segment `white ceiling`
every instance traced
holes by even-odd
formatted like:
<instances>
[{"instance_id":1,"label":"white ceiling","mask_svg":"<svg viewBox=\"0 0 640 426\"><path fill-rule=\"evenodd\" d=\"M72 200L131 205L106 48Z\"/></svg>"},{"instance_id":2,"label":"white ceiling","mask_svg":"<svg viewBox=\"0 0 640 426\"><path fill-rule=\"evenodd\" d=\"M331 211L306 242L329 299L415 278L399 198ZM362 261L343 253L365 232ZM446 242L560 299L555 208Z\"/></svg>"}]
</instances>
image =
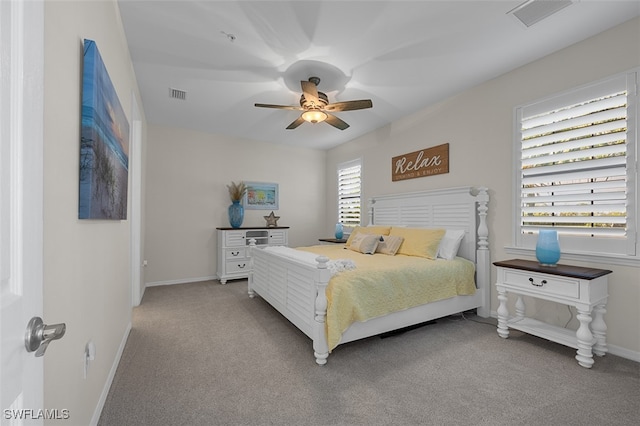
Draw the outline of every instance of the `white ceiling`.
<instances>
[{"instance_id":1,"label":"white ceiling","mask_svg":"<svg viewBox=\"0 0 640 426\"><path fill-rule=\"evenodd\" d=\"M148 122L249 139L322 149L330 148L376 129L434 103L617 25L640 14L640 1L580 0L528 28L508 12L520 5L524 0L483 1L213 1L119 0L119 6ZM312 76L321 77L319 89L327 94L330 102L363 99L372 99L373 109L335 113L351 126L342 132L326 123L305 123L293 131L284 128L299 116L298 111L256 108L253 103L299 105L300 81ZM186 91L186 101L169 98L170 88Z\"/></svg>"}]
</instances>

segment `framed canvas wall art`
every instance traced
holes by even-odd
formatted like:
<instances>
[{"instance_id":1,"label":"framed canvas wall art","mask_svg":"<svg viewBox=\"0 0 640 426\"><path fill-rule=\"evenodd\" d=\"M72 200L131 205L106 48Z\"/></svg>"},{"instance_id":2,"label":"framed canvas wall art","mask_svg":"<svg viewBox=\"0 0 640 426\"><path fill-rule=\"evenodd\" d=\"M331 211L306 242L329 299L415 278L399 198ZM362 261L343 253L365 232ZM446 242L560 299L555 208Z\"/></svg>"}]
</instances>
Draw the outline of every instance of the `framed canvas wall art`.
<instances>
[{"instance_id":1,"label":"framed canvas wall art","mask_svg":"<svg viewBox=\"0 0 640 426\"><path fill-rule=\"evenodd\" d=\"M95 42L85 38L84 45L82 91L81 133L79 176L79 204L78 215L79 219L93 219L124 220L127 216L129 135L129 124Z\"/></svg>"}]
</instances>

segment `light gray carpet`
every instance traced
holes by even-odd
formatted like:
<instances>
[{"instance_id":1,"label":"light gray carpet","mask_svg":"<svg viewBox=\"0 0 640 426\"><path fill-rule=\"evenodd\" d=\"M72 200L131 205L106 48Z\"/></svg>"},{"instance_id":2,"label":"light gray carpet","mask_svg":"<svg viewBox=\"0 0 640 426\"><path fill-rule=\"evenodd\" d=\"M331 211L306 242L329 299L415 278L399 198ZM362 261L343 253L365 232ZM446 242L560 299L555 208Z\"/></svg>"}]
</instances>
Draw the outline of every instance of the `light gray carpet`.
<instances>
[{"instance_id":1,"label":"light gray carpet","mask_svg":"<svg viewBox=\"0 0 640 426\"><path fill-rule=\"evenodd\" d=\"M450 317L400 335L383 339L376 337L340 346L330 355L326 366L315 365L311 341L261 299L250 299L246 294L246 280L220 285L216 281L148 288L141 305L134 309L133 327L99 422L99 426L126 425L548 425L634 425L640 420L640 364L611 355L597 357L591 370L578 366L572 349L515 331L506 340L498 337L494 325L474 322L474 315Z\"/></svg>"}]
</instances>

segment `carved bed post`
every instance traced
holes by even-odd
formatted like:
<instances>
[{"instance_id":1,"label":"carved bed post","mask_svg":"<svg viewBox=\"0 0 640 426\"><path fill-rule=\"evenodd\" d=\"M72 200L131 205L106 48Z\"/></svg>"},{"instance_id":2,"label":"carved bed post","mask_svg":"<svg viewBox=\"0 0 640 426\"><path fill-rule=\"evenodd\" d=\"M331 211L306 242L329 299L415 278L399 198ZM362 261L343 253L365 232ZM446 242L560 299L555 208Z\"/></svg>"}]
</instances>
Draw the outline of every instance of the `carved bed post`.
<instances>
[{"instance_id":1,"label":"carved bed post","mask_svg":"<svg viewBox=\"0 0 640 426\"><path fill-rule=\"evenodd\" d=\"M490 262L490 255L488 237L489 233L487 223L487 218L489 198L488 188L484 187L479 187L476 197L478 206L477 209L480 222L478 226L477 233L478 237L476 257L477 261L477 280L483 292L483 305L477 309L478 315L485 318L490 316L491 302Z\"/></svg>"},{"instance_id":2,"label":"carved bed post","mask_svg":"<svg viewBox=\"0 0 640 426\"><path fill-rule=\"evenodd\" d=\"M253 264L253 258L252 253L256 248L256 239L252 238L249 241L249 261L250 267L248 279L248 294L250 298L254 298L255 297L255 293L252 288L253 276L254 267Z\"/></svg>"},{"instance_id":3,"label":"carved bed post","mask_svg":"<svg viewBox=\"0 0 640 426\"><path fill-rule=\"evenodd\" d=\"M327 265L330 259L324 256L317 256L316 261L318 261L315 288L316 286L316 296L314 306L313 341L313 346L316 363L320 365L326 364L329 353L325 324L326 322L327 307L326 288L331 277Z\"/></svg>"}]
</instances>

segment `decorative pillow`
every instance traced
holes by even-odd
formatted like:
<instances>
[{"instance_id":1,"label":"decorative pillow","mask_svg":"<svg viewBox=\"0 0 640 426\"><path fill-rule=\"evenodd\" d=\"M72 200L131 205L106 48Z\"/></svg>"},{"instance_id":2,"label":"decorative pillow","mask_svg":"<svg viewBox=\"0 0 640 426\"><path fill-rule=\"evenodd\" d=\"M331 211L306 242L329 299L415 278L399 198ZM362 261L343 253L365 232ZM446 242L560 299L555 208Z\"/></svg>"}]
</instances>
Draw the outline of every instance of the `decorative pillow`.
<instances>
[{"instance_id":1,"label":"decorative pillow","mask_svg":"<svg viewBox=\"0 0 640 426\"><path fill-rule=\"evenodd\" d=\"M392 227L389 236L402 236L404 239L397 253L406 255L422 257L430 259L436 259L439 244L445 233L445 229L433 228L414 228Z\"/></svg>"},{"instance_id":2,"label":"decorative pillow","mask_svg":"<svg viewBox=\"0 0 640 426\"><path fill-rule=\"evenodd\" d=\"M350 246L348 248L351 250L359 252L365 254L374 254L378 245L380 237L379 235L371 235L362 233L358 233L353 239Z\"/></svg>"},{"instance_id":3,"label":"decorative pillow","mask_svg":"<svg viewBox=\"0 0 640 426\"><path fill-rule=\"evenodd\" d=\"M395 255L400 247L400 246L404 240L404 238L400 236L380 236L378 244L376 249L376 253L380 253L390 255Z\"/></svg>"},{"instance_id":4,"label":"decorative pillow","mask_svg":"<svg viewBox=\"0 0 640 426\"><path fill-rule=\"evenodd\" d=\"M437 257L440 258L450 260L454 259L457 255L461 242L465 235L465 230L453 230L447 229L445 234L440 242L438 250Z\"/></svg>"},{"instance_id":5,"label":"decorative pillow","mask_svg":"<svg viewBox=\"0 0 640 426\"><path fill-rule=\"evenodd\" d=\"M369 226L365 227L357 226L351 233L346 243L347 249L351 244L354 237L359 233L378 235L378 236L383 235L385 236L389 234L391 227L387 226Z\"/></svg>"}]
</instances>

